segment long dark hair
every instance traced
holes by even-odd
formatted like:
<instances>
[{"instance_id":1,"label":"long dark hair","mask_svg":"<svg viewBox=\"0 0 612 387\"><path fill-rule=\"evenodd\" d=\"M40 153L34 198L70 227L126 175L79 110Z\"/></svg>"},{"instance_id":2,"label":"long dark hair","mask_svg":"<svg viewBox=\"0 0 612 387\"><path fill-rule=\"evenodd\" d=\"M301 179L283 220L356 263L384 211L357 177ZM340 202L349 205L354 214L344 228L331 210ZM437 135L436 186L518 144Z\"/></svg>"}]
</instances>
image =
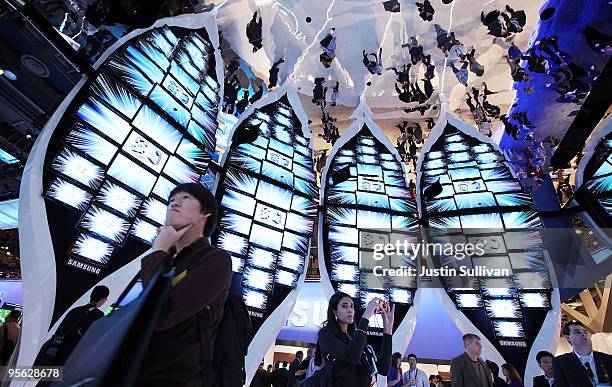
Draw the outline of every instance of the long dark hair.
<instances>
[{"instance_id":1,"label":"long dark hair","mask_svg":"<svg viewBox=\"0 0 612 387\"><path fill-rule=\"evenodd\" d=\"M508 381L517 380L518 380L522 383L523 382L518 372L514 366L508 363L502 365L502 368L507 370L509 374L507 378Z\"/></svg>"},{"instance_id":2,"label":"long dark hair","mask_svg":"<svg viewBox=\"0 0 612 387\"><path fill-rule=\"evenodd\" d=\"M391 366L396 369L398 369L397 362L398 359L402 359L402 354L398 352L394 353L393 353L392 357Z\"/></svg>"},{"instance_id":3,"label":"long dark hair","mask_svg":"<svg viewBox=\"0 0 612 387\"><path fill-rule=\"evenodd\" d=\"M352 298L347 294L343 292L338 291L330 298L327 310L327 320L323 324L324 327L331 330L335 335L341 335L341 330L334 313L337 309L340 302L343 298ZM353 336L355 329L355 323L353 320L353 323L349 324L347 330L350 336Z\"/></svg>"}]
</instances>

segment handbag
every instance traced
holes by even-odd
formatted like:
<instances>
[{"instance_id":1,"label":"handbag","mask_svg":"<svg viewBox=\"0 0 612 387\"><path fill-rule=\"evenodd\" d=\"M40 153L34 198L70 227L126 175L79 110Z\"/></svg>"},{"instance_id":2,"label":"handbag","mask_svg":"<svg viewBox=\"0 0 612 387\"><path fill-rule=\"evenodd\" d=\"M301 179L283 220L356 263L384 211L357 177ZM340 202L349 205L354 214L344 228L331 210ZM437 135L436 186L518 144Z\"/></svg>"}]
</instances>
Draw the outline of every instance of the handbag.
<instances>
[{"instance_id":1,"label":"handbag","mask_svg":"<svg viewBox=\"0 0 612 387\"><path fill-rule=\"evenodd\" d=\"M83 385L90 387L97 386L128 386L133 385L160 315L163 303L159 300L164 300L171 289L171 282L174 275L174 269L167 273L164 265L160 265L151 277L150 281L137 299L124 306L117 309L110 314L95 321L87 331L67 360L64 367L63 381L51 383L51 387ZM123 295L127 293L127 288Z\"/></svg>"},{"instance_id":2,"label":"handbag","mask_svg":"<svg viewBox=\"0 0 612 387\"><path fill-rule=\"evenodd\" d=\"M323 367L318 370L310 377L298 382L298 387L333 387L333 364L335 360L328 354L327 359Z\"/></svg>"}]
</instances>

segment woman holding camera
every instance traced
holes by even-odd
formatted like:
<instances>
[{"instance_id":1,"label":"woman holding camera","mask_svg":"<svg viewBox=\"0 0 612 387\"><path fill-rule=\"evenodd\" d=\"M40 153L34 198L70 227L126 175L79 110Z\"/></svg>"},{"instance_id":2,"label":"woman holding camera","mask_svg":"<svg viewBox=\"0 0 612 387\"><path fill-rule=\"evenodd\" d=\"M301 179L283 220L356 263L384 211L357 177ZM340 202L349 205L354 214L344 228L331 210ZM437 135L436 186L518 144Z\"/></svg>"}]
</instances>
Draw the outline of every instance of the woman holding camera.
<instances>
[{"instance_id":1,"label":"woman holding camera","mask_svg":"<svg viewBox=\"0 0 612 387\"><path fill-rule=\"evenodd\" d=\"M370 301L357 325L354 323L355 309L353 300L348 294L337 292L331 297L327 311L327 320L324 327L318 332L318 342L321 349L323 360L332 362L333 372L333 387L369 387L373 376L379 374L386 376L390 370L391 362L391 338L393 326L395 308L379 298L375 298ZM378 313L382 315L384 332L382 342L382 349L378 354L368 345L366 332L371 318Z\"/></svg>"}]
</instances>

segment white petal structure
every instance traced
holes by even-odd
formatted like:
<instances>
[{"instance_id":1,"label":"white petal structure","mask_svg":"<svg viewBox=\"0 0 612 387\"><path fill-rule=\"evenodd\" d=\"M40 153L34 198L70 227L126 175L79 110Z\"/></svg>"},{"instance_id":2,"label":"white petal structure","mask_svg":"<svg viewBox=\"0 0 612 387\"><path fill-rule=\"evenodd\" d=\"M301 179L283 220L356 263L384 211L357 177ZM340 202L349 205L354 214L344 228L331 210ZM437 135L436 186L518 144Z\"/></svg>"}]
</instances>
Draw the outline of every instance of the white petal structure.
<instances>
[{"instance_id":1,"label":"white petal structure","mask_svg":"<svg viewBox=\"0 0 612 387\"><path fill-rule=\"evenodd\" d=\"M507 361L521 369L525 368L525 361L551 306L550 298L552 291L544 258L542 254L543 242L538 232L543 226L537 212L533 211L531 196L522 191L520 184L496 146L490 140L448 114L448 122L439 122L425 143L417 166L420 178L418 185L419 205L426 225L432 230L427 241L451 241L455 243L480 243L484 250L469 256L434 254L428 258L428 264L435 267L468 268L474 270L464 276L441 277L443 286L461 313L476 327ZM501 270L495 274L484 274L481 268Z\"/></svg>"},{"instance_id":2,"label":"white petal structure","mask_svg":"<svg viewBox=\"0 0 612 387\"><path fill-rule=\"evenodd\" d=\"M217 197L220 201L219 226L212 241L231 253L235 280L233 290L241 292L257 331L251 342L247 359L247 380L256 369L266 349L270 347L291 310L305 276L314 224L317 211L318 189L313 167L311 134L307 126L307 120L295 91L284 85L258 101L245 111L229 135L229 145L222 161L223 170L217 185Z\"/></svg>"},{"instance_id":3,"label":"white petal structure","mask_svg":"<svg viewBox=\"0 0 612 387\"><path fill-rule=\"evenodd\" d=\"M36 343L43 343L48 332L75 299L74 289L85 288L110 276L120 282L108 284L113 292L121 291L131 279L118 274L122 268L148 249L157 234L157 227L164 223L168 194L177 185L184 182L210 184L212 172L208 165L215 152L216 117L222 92L218 85L223 81L223 62L220 56L216 23L212 15L200 15L196 18L186 15L158 21L153 27L131 32L106 51L95 65L95 71L91 77L84 77L60 106L39 137L28 161L28 171L22 179L21 207L29 210L19 227L23 253L24 287L41 291L24 295L24 307L41 312L24 323L24 333L33 340L21 341L19 364L31 364L38 349ZM59 285L71 281L70 289ZM61 233L62 238L51 238Z\"/></svg>"},{"instance_id":4,"label":"white petal structure","mask_svg":"<svg viewBox=\"0 0 612 387\"><path fill-rule=\"evenodd\" d=\"M416 203L409 195L409 189L399 155L378 126L368 118L359 118L351 125L337 141L328 158L322 177L322 187L321 200L323 207L319 222L319 263L323 286L328 297L335 291L342 291L354 298L356 308L363 308L373 296L396 303L396 321L403 321L415 300L416 283L405 278L376 274L378 269L399 267L416 269L416 263L408 259L404 261L388 254L374 259L373 252L377 245L387 244L393 239L407 239L418 233L418 220ZM400 344L394 344L394 350L403 351L410 338L409 327L402 336ZM381 331L382 323L370 325L370 329ZM414 324L413 315L406 324Z\"/></svg>"}]
</instances>

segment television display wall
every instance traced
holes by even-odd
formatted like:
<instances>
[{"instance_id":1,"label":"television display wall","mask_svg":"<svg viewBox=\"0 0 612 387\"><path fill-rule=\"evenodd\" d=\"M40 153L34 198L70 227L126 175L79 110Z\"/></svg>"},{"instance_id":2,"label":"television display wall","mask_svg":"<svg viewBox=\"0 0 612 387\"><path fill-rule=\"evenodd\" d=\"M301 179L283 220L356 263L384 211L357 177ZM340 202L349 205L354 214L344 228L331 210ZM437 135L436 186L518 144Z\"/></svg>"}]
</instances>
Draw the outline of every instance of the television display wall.
<instances>
[{"instance_id":1,"label":"television display wall","mask_svg":"<svg viewBox=\"0 0 612 387\"><path fill-rule=\"evenodd\" d=\"M214 173L209 166L214 153L220 87L213 47L205 28L191 29L163 25L140 34L117 48L97 69L95 74L79 91L59 122L47 149L43 180L45 201L56 259L58 283L54 319L58 317L75 299L103 277L120 268L146 250L156 236L158 227L164 224L168 194L178 184L192 182L208 185L214 178Z\"/></svg>"}]
</instances>

